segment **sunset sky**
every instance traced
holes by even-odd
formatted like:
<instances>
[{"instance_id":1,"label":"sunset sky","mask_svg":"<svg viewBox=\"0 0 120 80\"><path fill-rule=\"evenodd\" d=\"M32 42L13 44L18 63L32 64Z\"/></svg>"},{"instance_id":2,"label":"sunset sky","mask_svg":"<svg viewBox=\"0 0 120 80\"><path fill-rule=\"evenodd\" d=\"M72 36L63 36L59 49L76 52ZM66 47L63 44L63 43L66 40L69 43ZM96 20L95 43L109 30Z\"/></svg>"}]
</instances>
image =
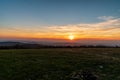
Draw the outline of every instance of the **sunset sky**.
<instances>
[{"instance_id":1,"label":"sunset sky","mask_svg":"<svg viewBox=\"0 0 120 80\"><path fill-rule=\"evenodd\" d=\"M11 38L17 39L15 38L24 39L68 39L72 35L74 38L74 40L82 39L109 40L120 40L120 0L0 0L0 39L13 39Z\"/></svg>"}]
</instances>

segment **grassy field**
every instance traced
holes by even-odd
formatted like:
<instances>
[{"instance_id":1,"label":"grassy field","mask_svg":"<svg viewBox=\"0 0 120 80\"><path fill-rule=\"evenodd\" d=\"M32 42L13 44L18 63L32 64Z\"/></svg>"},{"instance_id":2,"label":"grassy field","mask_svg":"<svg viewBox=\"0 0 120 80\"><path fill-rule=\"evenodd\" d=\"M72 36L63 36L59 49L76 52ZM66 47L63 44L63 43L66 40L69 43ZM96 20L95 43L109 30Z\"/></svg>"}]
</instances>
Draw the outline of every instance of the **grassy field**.
<instances>
[{"instance_id":1,"label":"grassy field","mask_svg":"<svg viewBox=\"0 0 120 80\"><path fill-rule=\"evenodd\" d=\"M0 50L0 80L70 80L71 75L76 72L79 71L84 70L88 70L97 75L98 79L101 80L120 80L120 48L50 48L46 49L31 49L5 50Z\"/></svg>"}]
</instances>

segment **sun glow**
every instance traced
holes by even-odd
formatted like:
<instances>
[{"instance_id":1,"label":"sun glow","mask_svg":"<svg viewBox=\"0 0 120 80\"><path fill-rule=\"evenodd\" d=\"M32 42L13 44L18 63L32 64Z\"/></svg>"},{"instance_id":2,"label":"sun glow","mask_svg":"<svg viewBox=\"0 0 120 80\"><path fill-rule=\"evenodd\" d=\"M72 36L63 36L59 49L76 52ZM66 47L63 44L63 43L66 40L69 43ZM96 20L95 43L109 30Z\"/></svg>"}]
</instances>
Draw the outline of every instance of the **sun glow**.
<instances>
[{"instance_id":1,"label":"sun glow","mask_svg":"<svg viewBox=\"0 0 120 80\"><path fill-rule=\"evenodd\" d=\"M74 40L74 36L72 35L70 35L68 36L70 40Z\"/></svg>"}]
</instances>

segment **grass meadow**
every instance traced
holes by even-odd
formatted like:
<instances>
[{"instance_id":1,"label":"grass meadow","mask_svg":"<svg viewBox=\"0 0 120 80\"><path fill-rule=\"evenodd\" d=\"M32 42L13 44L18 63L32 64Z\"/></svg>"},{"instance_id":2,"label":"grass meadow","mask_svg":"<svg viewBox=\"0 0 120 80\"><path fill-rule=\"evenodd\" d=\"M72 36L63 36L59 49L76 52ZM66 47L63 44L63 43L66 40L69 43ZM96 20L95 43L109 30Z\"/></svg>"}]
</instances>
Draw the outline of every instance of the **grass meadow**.
<instances>
[{"instance_id":1,"label":"grass meadow","mask_svg":"<svg viewBox=\"0 0 120 80\"><path fill-rule=\"evenodd\" d=\"M88 70L95 74L98 78L100 80L120 80L120 48L45 48L41 49L16 49L4 50L0 50L0 80L70 80L71 75L76 72L79 71L84 70Z\"/></svg>"}]
</instances>

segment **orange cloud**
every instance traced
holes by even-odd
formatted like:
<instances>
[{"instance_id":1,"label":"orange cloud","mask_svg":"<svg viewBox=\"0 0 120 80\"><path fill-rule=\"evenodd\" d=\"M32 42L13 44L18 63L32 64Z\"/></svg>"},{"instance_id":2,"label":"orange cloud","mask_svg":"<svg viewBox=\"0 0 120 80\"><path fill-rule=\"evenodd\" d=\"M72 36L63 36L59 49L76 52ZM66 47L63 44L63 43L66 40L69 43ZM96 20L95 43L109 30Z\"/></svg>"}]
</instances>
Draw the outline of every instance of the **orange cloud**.
<instances>
[{"instance_id":1,"label":"orange cloud","mask_svg":"<svg viewBox=\"0 0 120 80\"><path fill-rule=\"evenodd\" d=\"M102 22L89 24L83 23L85 24L80 24L66 25L58 26L60 25L46 26L40 26L24 27L24 28L20 26L12 27L9 28L3 27L0 29L0 37L10 37L27 38L50 38L63 39L67 39L69 34L73 34L75 37L75 39L88 38L105 39L116 39L120 40L120 18L115 18L111 16L110 17L102 16L104 17L99 17L99 19L104 19L104 21Z\"/></svg>"}]
</instances>

